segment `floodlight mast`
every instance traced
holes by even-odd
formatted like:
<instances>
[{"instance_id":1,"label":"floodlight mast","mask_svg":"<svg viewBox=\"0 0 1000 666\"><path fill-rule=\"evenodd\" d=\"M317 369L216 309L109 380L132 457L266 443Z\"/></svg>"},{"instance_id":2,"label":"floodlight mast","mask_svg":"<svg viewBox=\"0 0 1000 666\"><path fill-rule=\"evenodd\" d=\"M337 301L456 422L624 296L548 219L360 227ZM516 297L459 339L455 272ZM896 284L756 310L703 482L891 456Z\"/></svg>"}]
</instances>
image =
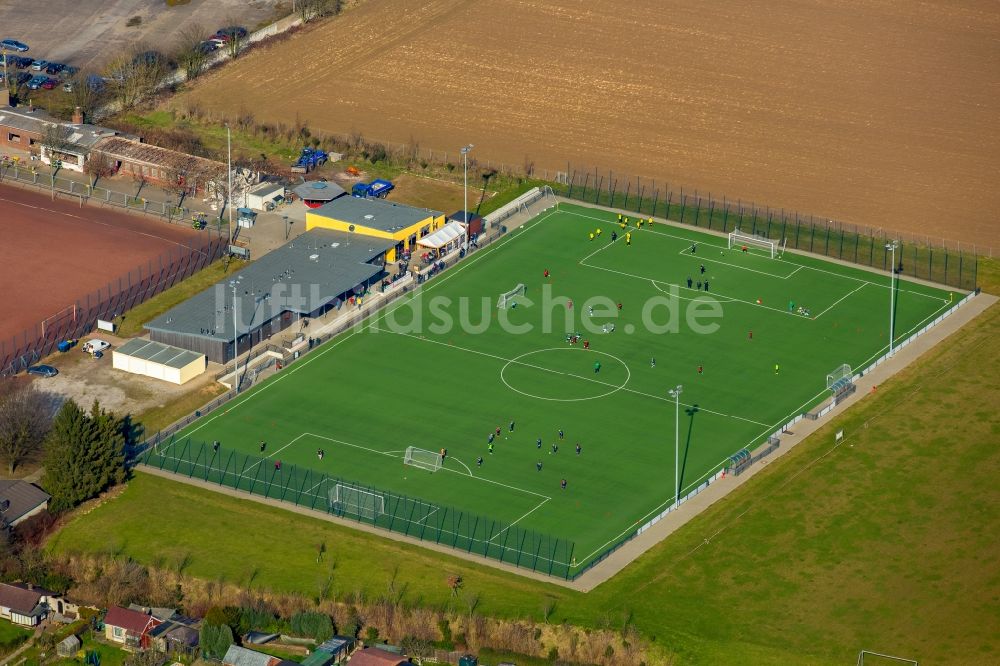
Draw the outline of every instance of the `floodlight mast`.
<instances>
[{"instance_id":1,"label":"floodlight mast","mask_svg":"<svg viewBox=\"0 0 1000 666\"><path fill-rule=\"evenodd\" d=\"M675 399L675 482L674 486L675 492L675 502L674 506L675 510L679 504L679 492L680 488L679 483L679 397L683 389L682 385L679 385L674 389L669 390L669 395Z\"/></svg>"},{"instance_id":2,"label":"floodlight mast","mask_svg":"<svg viewBox=\"0 0 1000 666\"><path fill-rule=\"evenodd\" d=\"M898 241L894 240L886 245L886 249L891 251L891 271L890 290L889 337L888 358L894 354L894 334L895 312L895 284L898 279L897 274L895 258L895 252L898 246Z\"/></svg>"},{"instance_id":3,"label":"floodlight mast","mask_svg":"<svg viewBox=\"0 0 1000 666\"><path fill-rule=\"evenodd\" d=\"M468 206L468 154L474 146L471 143L459 149L463 157L464 169L464 196L463 221L466 225L468 234L469 219Z\"/></svg>"}]
</instances>

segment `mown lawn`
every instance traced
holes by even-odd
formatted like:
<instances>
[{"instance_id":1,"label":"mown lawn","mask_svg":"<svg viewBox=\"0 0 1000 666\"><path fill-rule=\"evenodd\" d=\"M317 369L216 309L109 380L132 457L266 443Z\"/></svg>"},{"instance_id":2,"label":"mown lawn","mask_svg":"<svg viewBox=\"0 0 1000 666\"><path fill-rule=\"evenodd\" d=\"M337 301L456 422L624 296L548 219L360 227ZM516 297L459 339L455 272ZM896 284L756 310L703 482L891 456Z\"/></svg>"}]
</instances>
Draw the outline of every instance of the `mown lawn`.
<instances>
[{"instance_id":1,"label":"mown lawn","mask_svg":"<svg viewBox=\"0 0 1000 666\"><path fill-rule=\"evenodd\" d=\"M144 324L186 300L192 296L203 291L224 277L229 272L233 272L243 267L245 263L237 261L230 264L227 270L223 261L219 260L211 264L194 275L128 311L122 317L118 325L117 335L124 338L142 335Z\"/></svg>"},{"instance_id":2,"label":"mown lawn","mask_svg":"<svg viewBox=\"0 0 1000 666\"><path fill-rule=\"evenodd\" d=\"M555 601L553 620L589 626L617 626L630 621L661 650L678 654L678 663L851 664L862 648L906 656L928 663L983 664L1000 661L1000 556L993 527L1000 521L1000 497L992 473L998 466L1000 368L994 348L1000 336L1000 308L995 307L805 442L725 500L712 507L609 582L585 595L276 509L139 474L124 494L70 524L48 544L55 552L122 550L142 563L191 557L189 572L194 576L243 582L315 596L335 562L335 592L382 591L397 565L410 602L451 604L445 578L452 571L463 576L467 592L481 594L480 611L507 617L540 617L544 603ZM316 564L316 545L323 541L329 550L323 564ZM834 449L833 432L844 429L844 443ZM149 506L169 507L150 522ZM248 528L258 537L248 543Z\"/></svg>"}]
</instances>

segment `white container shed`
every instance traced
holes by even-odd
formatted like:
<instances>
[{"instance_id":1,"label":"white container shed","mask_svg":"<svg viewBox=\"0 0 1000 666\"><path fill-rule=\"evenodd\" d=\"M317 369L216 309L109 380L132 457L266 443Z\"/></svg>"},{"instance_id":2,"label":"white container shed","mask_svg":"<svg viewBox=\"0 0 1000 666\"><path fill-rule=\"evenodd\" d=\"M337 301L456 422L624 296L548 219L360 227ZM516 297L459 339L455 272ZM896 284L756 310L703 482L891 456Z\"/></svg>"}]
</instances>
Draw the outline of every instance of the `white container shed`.
<instances>
[{"instance_id":1,"label":"white container shed","mask_svg":"<svg viewBox=\"0 0 1000 666\"><path fill-rule=\"evenodd\" d=\"M263 182L252 187L247 191L246 198L246 207L258 211L266 211L268 203L274 203L278 199L284 197L284 187L281 183Z\"/></svg>"},{"instance_id":2,"label":"white container shed","mask_svg":"<svg viewBox=\"0 0 1000 666\"><path fill-rule=\"evenodd\" d=\"M134 339L113 350L113 368L136 374L142 375L181 385L203 373L207 367L207 360L205 355L164 344L143 339Z\"/></svg>"}]
</instances>

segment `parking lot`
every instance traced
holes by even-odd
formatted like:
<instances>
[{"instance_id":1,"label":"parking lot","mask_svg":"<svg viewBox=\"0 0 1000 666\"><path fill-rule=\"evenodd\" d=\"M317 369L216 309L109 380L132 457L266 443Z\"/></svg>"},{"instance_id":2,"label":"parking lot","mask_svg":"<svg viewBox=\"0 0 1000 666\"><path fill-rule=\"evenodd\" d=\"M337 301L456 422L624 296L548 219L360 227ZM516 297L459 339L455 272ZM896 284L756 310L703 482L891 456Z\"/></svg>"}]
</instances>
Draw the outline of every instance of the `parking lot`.
<instances>
[{"instance_id":1,"label":"parking lot","mask_svg":"<svg viewBox=\"0 0 1000 666\"><path fill-rule=\"evenodd\" d=\"M0 39L14 39L27 44L31 49L22 55L63 63L85 70L99 70L112 56L140 43L147 49L170 52L178 34L189 26L196 25L204 29L206 37L224 25L241 25L251 29L273 16L278 0L227 0L197 1L169 8L163 0L90 0L82 3L75 0L48 0L35 3L0 3ZM132 27L126 24L134 17L140 17L140 22Z\"/></svg>"}]
</instances>

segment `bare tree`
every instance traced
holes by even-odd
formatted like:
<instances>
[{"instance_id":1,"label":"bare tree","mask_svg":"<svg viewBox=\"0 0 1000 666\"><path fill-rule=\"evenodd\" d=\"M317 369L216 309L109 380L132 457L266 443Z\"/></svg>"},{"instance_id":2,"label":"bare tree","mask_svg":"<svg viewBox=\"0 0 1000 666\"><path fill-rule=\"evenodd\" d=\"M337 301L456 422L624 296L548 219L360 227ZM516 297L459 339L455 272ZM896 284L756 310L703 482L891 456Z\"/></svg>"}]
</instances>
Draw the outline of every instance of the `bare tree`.
<instances>
[{"instance_id":1,"label":"bare tree","mask_svg":"<svg viewBox=\"0 0 1000 666\"><path fill-rule=\"evenodd\" d=\"M84 173L93 178L92 187L95 186L100 179L110 177L115 174L115 169L110 157L105 153L101 151L92 151L88 157L83 167Z\"/></svg>"},{"instance_id":2,"label":"bare tree","mask_svg":"<svg viewBox=\"0 0 1000 666\"><path fill-rule=\"evenodd\" d=\"M41 452L43 442L51 427L53 412L53 401L50 395L37 390L30 384L15 389L0 399L0 456L7 464L9 472L13 473L18 464L32 459Z\"/></svg>"},{"instance_id":3,"label":"bare tree","mask_svg":"<svg viewBox=\"0 0 1000 666\"><path fill-rule=\"evenodd\" d=\"M166 71L166 62L162 55L155 51L149 50L140 45L123 52L111 60L107 67L108 76L113 80L112 94L123 110L130 109L155 90Z\"/></svg>"},{"instance_id":4,"label":"bare tree","mask_svg":"<svg viewBox=\"0 0 1000 666\"><path fill-rule=\"evenodd\" d=\"M73 132L71 128L60 123L49 123L42 138L42 145L46 147L52 153L65 151L74 145L70 139Z\"/></svg>"},{"instance_id":5,"label":"bare tree","mask_svg":"<svg viewBox=\"0 0 1000 666\"><path fill-rule=\"evenodd\" d=\"M75 78L70 96L73 105L79 107L86 114L90 114L99 106L105 93L106 86L104 80L95 71L84 71L78 73Z\"/></svg>"},{"instance_id":6,"label":"bare tree","mask_svg":"<svg viewBox=\"0 0 1000 666\"><path fill-rule=\"evenodd\" d=\"M186 27L179 32L175 41L175 47L174 56L179 66L186 70L187 79L195 79L202 71L207 59L207 53L203 45L205 41L202 28L197 23Z\"/></svg>"}]
</instances>

